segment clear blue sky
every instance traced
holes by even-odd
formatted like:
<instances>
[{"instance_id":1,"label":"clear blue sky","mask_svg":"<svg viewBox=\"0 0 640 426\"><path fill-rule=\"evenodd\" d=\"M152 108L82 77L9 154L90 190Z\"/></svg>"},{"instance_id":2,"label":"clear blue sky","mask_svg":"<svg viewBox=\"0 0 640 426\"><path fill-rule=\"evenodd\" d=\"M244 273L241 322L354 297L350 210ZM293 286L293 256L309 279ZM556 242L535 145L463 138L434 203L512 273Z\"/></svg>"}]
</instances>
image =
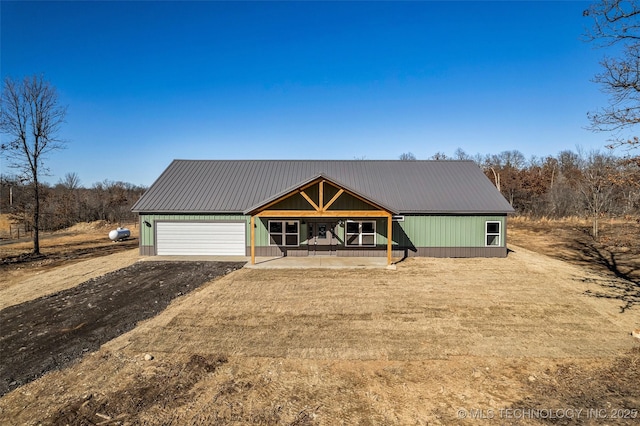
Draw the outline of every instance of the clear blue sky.
<instances>
[{"instance_id":1,"label":"clear blue sky","mask_svg":"<svg viewBox=\"0 0 640 426\"><path fill-rule=\"evenodd\" d=\"M78 174L84 187L105 179L149 186L173 159L397 159L402 152L412 152L422 160L439 151L451 154L459 147L472 154L518 149L528 157L554 155L564 149L603 149L608 135L588 132L586 113L604 105L607 99L590 80L599 69L598 62L605 53L580 40L591 21L581 15L589 2L165 2L1 2L1 75L16 77L41 73L56 86L69 114L60 136L69 141L67 149L51 155L47 163L52 173L46 180L53 184L70 171ZM10 172L2 161L3 173Z\"/></svg>"}]
</instances>

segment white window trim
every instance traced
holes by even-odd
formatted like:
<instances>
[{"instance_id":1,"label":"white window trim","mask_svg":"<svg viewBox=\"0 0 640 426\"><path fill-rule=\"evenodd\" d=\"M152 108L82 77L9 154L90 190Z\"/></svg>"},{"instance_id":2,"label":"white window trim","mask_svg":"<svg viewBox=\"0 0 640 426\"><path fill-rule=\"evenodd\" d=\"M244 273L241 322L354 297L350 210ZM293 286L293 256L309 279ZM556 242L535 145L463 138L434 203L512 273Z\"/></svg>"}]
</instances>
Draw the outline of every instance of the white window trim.
<instances>
[{"instance_id":1,"label":"white window trim","mask_svg":"<svg viewBox=\"0 0 640 426\"><path fill-rule=\"evenodd\" d=\"M345 246L350 247L376 247L377 242L376 221L374 220L347 220L347 223L358 223L358 234L352 233L347 233L347 226L345 226ZM363 223L373 223L373 233L362 234L362 227ZM362 235L373 235L374 239L373 244L369 245L362 245ZM348 241L351 235L358 235L358 244L350 244Z\"/></svg>"},{"instance_id":2,"label":"white window trim","mask_svg":"<svg viewBox=\"0 0 640 426\"><path fill-rule=\"evenodd\" d=\"M269 246L299 247L300 243L300 220L269 220L267 225L268 243ZM297 233L286 233L286 222L297 222ZM281 233L272 234L270 230L272 222L277 222L281 223L282 231ZM294 245L286 244L286 235L296 235L296 244ZM283 244L273 244L271 236L274 235L281 235Z\"/></svg>"},{"instance_id":3,"label":"white window trim","mask_svg":"<svg viewBox=\"0 0 640 426\"><path fill-rule=\"evenodd\" d=\"M484 235L485 243L485 247L501 247L502 245L502 222L500 221L486 221L485 224L485 237ZM496 233L489 233L487 229L487 224L497 223L498 225L498 232ZM498 236L498 244L488 244L488 240L487 242L489 236Z\"/></svg>"}]
</instances>

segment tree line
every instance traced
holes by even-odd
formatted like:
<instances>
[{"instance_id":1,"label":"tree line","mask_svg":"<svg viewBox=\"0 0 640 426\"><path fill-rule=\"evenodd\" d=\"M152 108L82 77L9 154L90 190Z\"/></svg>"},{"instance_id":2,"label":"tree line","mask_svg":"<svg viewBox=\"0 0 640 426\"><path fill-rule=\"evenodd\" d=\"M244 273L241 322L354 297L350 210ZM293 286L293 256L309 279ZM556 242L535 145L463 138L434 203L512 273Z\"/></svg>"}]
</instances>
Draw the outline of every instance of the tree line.
<instances>
[{"instance_id":1,"label":"tree line","mask_svg":"<svg viewBox=\"0 0 640 426\"><path fill-rule=\"evenodd\" d=\"M595 151L586 153L581 150L564 150L553 156L526 158L524 154L517 150L504 151L498 154L480 154L470 155L458 148L452 156L439 152L429 158L439 160L473 160L513 207L517 214L533 217L563 218L572 216L598 218L606 217L637 218L640 214L640 158L618 157L610 151ZM131 208L147 188L126 182L105 180L86 187L82 186L77 173L68 173L57 184L40 183L40 230L56 230L68 227L80 222L103 220L113 223L131 222L137 219ZM33 227L33 184L16 176L2 176L0 180L0 213L8 213L13 222L21 225L28 233ZM406 162L417 159L412 153L404 153L399 157ZM593 235L597 237L597 221L594 221Z\"/></svg>"},{"instance_id":2,"label":"tree line","mask_svg":"<svg viewBox=\"0 0 640 426\"><path fill-rule=\"evenodd\" d=\"M102 220L118 224L137 220L136 215L131 212L131 208L147 188L126 182L105 180L95 183L88 188L81 186L79 176L74 173L67 173L64 178L54 185L39 183L40 205L39 229L52 231L68 227L81 222L87 222ZM0 180L0 213L8 213L12 222L20 225L27 233L34 229L33 216L34 204L33 191L33 183L23 181L16 176L2 176Z\"/></svg>"},{"instance_id":3,"label":"tree line","mask_svg":"<svg viewBox=\"0 0 640 426\"><path fill-rule=\"evenodd\" d=\"M26 198L17 204L18 214L24 214L25 225L30 222L33 228L34 254L39 254L39 229L56 228L76 220L102 219L120 221L128 211L124 206L126 195L138 191L128 183L106 181L88 189L70 189L69 182L61 182L53 188L41 183L40 179L45 170L44 161L48 153L65 147L65 142L57 135L66 117L67 106L60 105L56 88L41 75L35 75L21 80L5 79L0 97L0 132L8 137L7 142L0 143L0 155L8 158L12 167L20 170L20 178L9 184L10 208L14 209L12 188L30 189L31 201ZM497 155L475 156L475 160L519 213L540 216L559 217L587 212L594 218L593 236L597 237L597 221L602 214L619 215L638 213L638 157L623 159L604 153L595 152L587 155L564 150L556 156L527 160L519 151L506 151ZM640 147L640 140L633 132L640 122L640 0L598 0L582 13L591 20L592 26L586 33L586 39L597 46L614 52L614 56L601 60L603 71L593 79L609 97L609 104L588 114L592 131L610 134L610 147L622 146L631 149ZM402 161L416 159L410 152L401 156ZM47 196L51 197L43 210L39 203ZM459 149L455 155L461 159L467 155ZM439 152L434 159L446 159Z\"/></svg>"},{"instance_id":4,"label":"tree line","mask_svg":"<svg viewBox=\"0 0 640 426\"><path fill-rule=\"evenodd\" d=\"M637 217L640 213L640 157L621 157L614 155L612 151L594 151L586 153L581 150L564 150L553 156L527 158L518 150L505 151L498 154L478 154L472 156L459 149L450 157L440 151L430 158L440 160L453 159L474 161L519 214L534 217L562 218L571 216L594 217L593 235L597 238L597 219L603 217ZM405 153L400 156L401 160L409 161L417 159L412 153Z\"/></svg>"}]
</instances>

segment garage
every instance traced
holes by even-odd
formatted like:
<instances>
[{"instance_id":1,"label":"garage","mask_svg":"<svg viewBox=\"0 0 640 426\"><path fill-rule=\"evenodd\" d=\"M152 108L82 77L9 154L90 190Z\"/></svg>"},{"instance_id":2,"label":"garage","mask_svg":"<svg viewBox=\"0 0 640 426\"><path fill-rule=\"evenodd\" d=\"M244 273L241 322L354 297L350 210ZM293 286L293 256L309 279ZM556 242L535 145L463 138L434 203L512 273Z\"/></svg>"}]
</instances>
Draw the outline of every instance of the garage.
<instances>
[{"instance_id":1,"label":"garage","mask_svg":"<svg viewBox=\"0 0 640 426\"><path fill-rule=\"evenodd\" d=\"M246 256L245 222L156 222L157 255L235 255Z\"/></svg>"}]
</instances>

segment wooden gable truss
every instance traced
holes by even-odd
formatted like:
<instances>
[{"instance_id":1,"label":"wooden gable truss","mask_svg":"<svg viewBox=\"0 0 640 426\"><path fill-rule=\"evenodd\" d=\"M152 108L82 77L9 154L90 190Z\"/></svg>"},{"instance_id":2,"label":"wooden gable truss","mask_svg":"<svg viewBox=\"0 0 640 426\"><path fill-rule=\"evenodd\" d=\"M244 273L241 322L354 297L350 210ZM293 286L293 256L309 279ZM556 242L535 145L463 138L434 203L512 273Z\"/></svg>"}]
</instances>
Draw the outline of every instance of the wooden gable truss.
<instances>
[{"instance_id":1,"label":"wooden gable truss","mask_svg":"<svg viewBox=\"0 0 640 426\"><path fill-rule=\"evenodd\" d=\"M393 213L386 208L351 191L323 177L320 177L252 211L250 220L251 236L251 264L255 264L255 218L286 217L317 218L329 217L336 218L381 217L387 219L387 263L391 265L392 257L392 219ZM342 195L348 195L368 205L372 209L362 209L342 210L330 209ZM298 194L307 202L311 209L292 209L272 208ZM329 185L338 190L325 202L325 185ZM318 184L318 195L316 202L306 191ZM328 195L334 191L326 191Z\"/></svg>"}]
</instances>

